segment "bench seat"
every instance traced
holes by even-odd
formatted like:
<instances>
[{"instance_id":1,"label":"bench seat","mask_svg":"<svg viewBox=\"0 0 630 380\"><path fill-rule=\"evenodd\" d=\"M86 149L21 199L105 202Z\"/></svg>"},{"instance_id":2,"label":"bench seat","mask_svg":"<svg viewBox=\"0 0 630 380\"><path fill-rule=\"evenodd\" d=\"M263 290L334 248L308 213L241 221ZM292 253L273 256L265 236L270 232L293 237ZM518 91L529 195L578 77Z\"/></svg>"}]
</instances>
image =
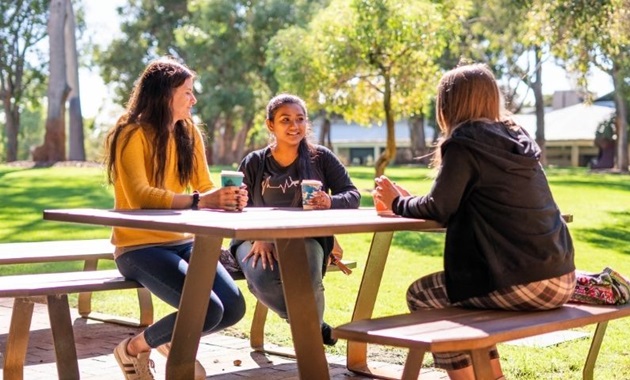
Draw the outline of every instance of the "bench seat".
<instances>
[{"instance_id":1,"label":"bench seat","mask_svg":"<svg viewBox=\"0 0 630 380\"><path fill-rule=\"evenodd\" d=\"M598 323L583 372L584 379L592 379L595 363L608 321L630 316L630 304L615 306L603 306L568 304L560 308L547 311L530 311L526 312L453 308L424 310L412 313L365 320L359 320L336 327L333 331L333 337L352 341L408 348L409 352L403 373L403 379L417 379L425 352L466 351L472 353L473 365L477 380L493 379L489 358L487 354L488 348L498 343L539 335L546 333ZM373 375L374 370L362 367L353 368L350 362L347 367L356 372Z\"/></svg>"},{"instance_id":2,"label":"bench seat","mask_svg":"<svg viewBox=\"0 0 630 380\"><path fill-rule=\"evenodd\" d=\"M115 248L108 239L86 239L84 240L67 240L51 241L4 243L0 244L0 265L31 264L56 262L83 261L83 271L97 271L99 260L113 260L113 253ZM139 303L140 317L137 321L127 318L113 318L108 315L93 312L91 306L91 291L81 292L78 299L78 310L81 317L133 326L147 326L153 323L153 306L150 292L142 287L137 287L137 294Z\"/></svg>"},{"instance_id":3,"label":"bench seat","mask_svg":"<svg viewBox=\"0 0 630 380\"><path fill-rule=\"evenodd\" d=\"M9 330L7 338L3 370L4 380L23 379L23 370L25 361L34 306L35 301L43 300L47 305L55 350L58 378L63 379L79 379L78 363L68 299L70 293L142 288L140 284L134 281L126 279L116 270L103 270L86 272L82 271L4 276L0 277L0 297L7 298L14 298L14 302Z\"/></svg>"},{"instance_id":4,"label":"bench seat","mask_svg":"<svg viewBox=\"0 0 630 380\"><path fill-rule=\"evenodd\" d=\"M153 323L153 306L150 292L138 283L124 278L116 269L108 270L97 270L98 260L113 260L114 247L108 239L90 239L86 240L49 241L0 244L0 265L29 264L71 261L84 261L84 271L57 273L46 273L0 276L0 297L15 299L7 342L3 372L5 379L22 379L33 309L33 302L45 302L48 306L58 365L59 378L78 378L78 365L69 311L68 294L79 293L78 310L81 317L134 326L146 326ZM91 312L91 293L97 291L116 290L137 289L140 308L140 320L136 322L129 319ZM251 327L250 344L254 350L265 352L275 352L264 348L264 330L268 309L261 303L257 301ZM356 261L341 260L348 268L356 268ZM329 265L328 272L340 272L337 266ZM233 274L235 280L243 279L242 274L237 273ZM278 351L277 353L293 357L292 353Z\"/></svg>"}]
</instances>

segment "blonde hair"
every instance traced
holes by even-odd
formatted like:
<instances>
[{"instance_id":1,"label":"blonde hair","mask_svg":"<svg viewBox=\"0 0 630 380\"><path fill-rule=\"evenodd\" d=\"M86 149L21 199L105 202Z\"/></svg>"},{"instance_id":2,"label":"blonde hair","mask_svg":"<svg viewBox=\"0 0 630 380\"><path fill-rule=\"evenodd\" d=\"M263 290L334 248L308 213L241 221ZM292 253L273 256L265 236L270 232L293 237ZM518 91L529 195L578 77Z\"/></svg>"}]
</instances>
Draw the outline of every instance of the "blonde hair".
<instances>
[{"instance_id":1,"label":"blonde hair","mask_svg":"<svg viewBox=\"0 0 630 380\"><path fill-rule=\"evenodd\" d=\"M444 140L448 139L456 128L463 123L475 120L484 120L494 122L500 121L502 116L501 95L495 77L485 64L470 64L459 66L445 73L442 77L438 86L436 101L436 119L442 134L433 158L433 166L438 168L441 161L439 149Z\"/></svg>"}]
</instances>

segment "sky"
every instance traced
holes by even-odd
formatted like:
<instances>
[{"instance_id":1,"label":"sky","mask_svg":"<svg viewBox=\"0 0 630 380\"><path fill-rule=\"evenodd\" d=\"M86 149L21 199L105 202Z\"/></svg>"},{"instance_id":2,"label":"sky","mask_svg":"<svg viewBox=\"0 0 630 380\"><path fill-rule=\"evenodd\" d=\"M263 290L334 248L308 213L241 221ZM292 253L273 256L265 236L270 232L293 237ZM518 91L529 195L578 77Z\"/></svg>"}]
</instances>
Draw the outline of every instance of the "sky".
<instances>
[{"instance_id":1,"label":"sky","mask_svg":"<svg viewBox=\"0 0 630 380\"><path fill-rule=\"evenodd\" d=\"M97 1L91 0L83 2L86 14L87 34L95 43L105 45L120 32L118 17L115 10L117 6L124 4L127 0L119 0ZM92 118L98 115L101 108L99 117L105 113L116 112L117 107L111 103L112 92L106 87L95 69L80 68L81 104L84 117ZM543 94L552 94L556 91L568 90L572 88L571 82L564 70L552 62L547 62L543 67ZM604 95L612 91L613 87L611 77L600 71L596 71L589 78L589 90L595 93L596 97Z\"/></svg>"}]
</instances>

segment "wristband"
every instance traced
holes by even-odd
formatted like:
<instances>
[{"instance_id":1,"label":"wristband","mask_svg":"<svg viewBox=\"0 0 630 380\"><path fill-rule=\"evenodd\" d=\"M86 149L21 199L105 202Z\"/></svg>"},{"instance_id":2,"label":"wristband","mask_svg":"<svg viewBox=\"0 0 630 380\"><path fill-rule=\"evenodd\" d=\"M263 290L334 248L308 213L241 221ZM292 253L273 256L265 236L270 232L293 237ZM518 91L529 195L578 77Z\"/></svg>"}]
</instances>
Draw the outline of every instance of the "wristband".
<instances>
[{"instance_id":1,"label":"wristband","mask_svg":"<svg viewBox=\"0 0 630 380\"><path fill-rule=\"evenodd\" d=\"M200 200L200 196L198 191L194 191L192 194L192 202L191 209L193 210L197 210L199 209L198 205Z\"/></svg>"}]
</instances>

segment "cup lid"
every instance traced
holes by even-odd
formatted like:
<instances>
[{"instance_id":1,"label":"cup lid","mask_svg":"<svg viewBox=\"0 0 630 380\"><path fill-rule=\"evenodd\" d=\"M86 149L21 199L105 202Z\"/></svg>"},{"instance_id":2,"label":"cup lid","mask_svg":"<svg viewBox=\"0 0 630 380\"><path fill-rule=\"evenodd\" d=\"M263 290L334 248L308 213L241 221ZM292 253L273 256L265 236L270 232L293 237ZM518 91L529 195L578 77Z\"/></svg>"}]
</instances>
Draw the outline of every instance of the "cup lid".
<instances>
[{"instance_id":1,"label":"cup lid","mask_svg":"<svg viewBox=\"0 0 630 380\"><path fill-rule=\"evenodd\" d=\"M239 176L244 177L244 173L243 173L239 171L222 170L220 175L226 175Z\"/></svg>"}]
</instances>

